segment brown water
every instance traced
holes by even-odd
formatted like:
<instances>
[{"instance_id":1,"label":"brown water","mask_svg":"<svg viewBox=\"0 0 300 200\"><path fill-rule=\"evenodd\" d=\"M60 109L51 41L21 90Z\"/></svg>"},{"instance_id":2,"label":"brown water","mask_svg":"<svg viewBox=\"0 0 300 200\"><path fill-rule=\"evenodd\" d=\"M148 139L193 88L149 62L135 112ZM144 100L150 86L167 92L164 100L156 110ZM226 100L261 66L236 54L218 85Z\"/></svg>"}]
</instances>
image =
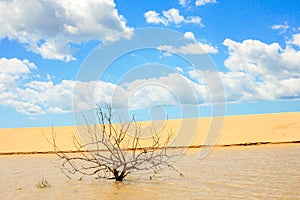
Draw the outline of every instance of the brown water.
<instances>
[{"instance_id":1,"label":"brown water","mask_svg":"<svg viewBox=\"0 0 300 200\"><path fill-rule=\"evenodd\" d=\"M87 178L81 181L67 179L55 166L52 162L56 160L55 155L5 156L0 156L0 199L65 199L120 199L124 200L129 199L243 199L300 199L300 144L270 145L243 147L231 147L215 148L205 159L199 159L199 150L189 150L176 164L177 169L184 173L185 177L180 177L172 171L166 170L163 174L149 181L149 174L138 174L132 175L124 182L120 183L109 180L96 180L91 178ZM40 189L34 185L44 178L52 185L52 187Z\"/></svg>"}]
</instances>

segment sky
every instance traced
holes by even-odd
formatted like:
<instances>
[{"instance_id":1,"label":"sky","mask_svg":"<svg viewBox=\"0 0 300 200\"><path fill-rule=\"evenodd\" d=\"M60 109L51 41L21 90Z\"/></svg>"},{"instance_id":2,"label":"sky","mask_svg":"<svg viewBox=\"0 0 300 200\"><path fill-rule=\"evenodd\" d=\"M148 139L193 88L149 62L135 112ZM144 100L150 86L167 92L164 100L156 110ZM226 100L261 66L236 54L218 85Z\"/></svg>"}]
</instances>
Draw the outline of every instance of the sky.
<instances>
[{"instance_id":1,"label":"sky","mask_svg":"<svg viewBox=\"0 0 300 200\"><path fill-rule=\"evenodd\" d=\"M300 112L300 5L298 0L250 0L181 0L167 1L149 0L145 1L131 0L89 0L85 1L53 0L40 1L36 0L0 1L0 113L1 118L0 127L32 127L73 125L77 123L76 118L78 113L94 110L95 105L111 104L118 114L135 114L138 120L169 119L178 118L287 112Z\"/></svg>"}]
</instances>

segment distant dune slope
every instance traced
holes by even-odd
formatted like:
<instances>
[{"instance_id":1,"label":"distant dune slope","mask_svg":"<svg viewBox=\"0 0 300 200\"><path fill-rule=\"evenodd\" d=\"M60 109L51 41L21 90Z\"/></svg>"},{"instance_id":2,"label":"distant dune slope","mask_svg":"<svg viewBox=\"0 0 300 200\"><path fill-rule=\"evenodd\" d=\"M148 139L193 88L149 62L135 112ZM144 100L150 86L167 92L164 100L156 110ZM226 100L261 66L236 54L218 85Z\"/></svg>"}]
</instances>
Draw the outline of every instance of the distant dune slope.
<instances>
[{"instance_id":1,"label":"distant dune slope","mask_svg":"<svg viewBox=\"0 0 300 200\"><path fill-rule=\"evenodd\" d=\"M210 126L211 118L198 118L198 128L195 129L191 126L185 126L184 130L181 130L177 140L172 144L177 145L194 145L213 144L216 140L218 145L223 145L254 142L283 142L300 140L300 112L295 112L293 113L286 113L268 114L233 116L228 116L224 117L224 122L222 131L220 133L208 132ZM52 131L52 127L42 127L38 128L4 128L0 129L0 152L20 152L43 151L53 151L52 145L47 142L46 138L51 139ZM63 150L74 150L73 139L73 133L77 134L77 127L54 127L58 143L62 151ZM182 126L182 120L168 120L165 124L167 128L172 127L173 132L176 133ZM185 123L189 124L191 122L196 120L194 119L186 119ZM146 126L147 123L141 123ZM210 137L211 141L206 139ZM187 138L187 141L183 141Z\"/></svg>"}]
</instances>

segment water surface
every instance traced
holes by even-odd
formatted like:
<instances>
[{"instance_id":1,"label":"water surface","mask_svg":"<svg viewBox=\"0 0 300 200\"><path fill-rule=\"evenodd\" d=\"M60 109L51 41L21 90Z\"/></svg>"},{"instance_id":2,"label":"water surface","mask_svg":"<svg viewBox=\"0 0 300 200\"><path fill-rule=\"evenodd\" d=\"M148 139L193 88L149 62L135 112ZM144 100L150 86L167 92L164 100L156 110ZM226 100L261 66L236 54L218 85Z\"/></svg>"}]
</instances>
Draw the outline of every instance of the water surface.
<instances>
[{"instance_id":1,"label":"water surface","mask_svg":"<svg viewBox=\"0 0 300 200\"><path fill-rule=\"evenodd\" d=\"M199 159L199 149L192 149L187 151L185 156L178 160L175 166L184 174L184 178L167 169L163 173L149 181L149 174L133 174L127 178L125 182L120 183L109 180L98 180L91 178L87 178L80 181L67 179L55 166L53 162L57 159L55 155L26 155L0 156L0 199L62 199L66 200L71 199L120 199L124 200L129 199L300 199L300 144L287 144L283 145L269 145L238 147L220 147L216 148L204 159ZM50 183L52 187L40 189L34 185L44 178Z\"/></svg>"}]
</instances>

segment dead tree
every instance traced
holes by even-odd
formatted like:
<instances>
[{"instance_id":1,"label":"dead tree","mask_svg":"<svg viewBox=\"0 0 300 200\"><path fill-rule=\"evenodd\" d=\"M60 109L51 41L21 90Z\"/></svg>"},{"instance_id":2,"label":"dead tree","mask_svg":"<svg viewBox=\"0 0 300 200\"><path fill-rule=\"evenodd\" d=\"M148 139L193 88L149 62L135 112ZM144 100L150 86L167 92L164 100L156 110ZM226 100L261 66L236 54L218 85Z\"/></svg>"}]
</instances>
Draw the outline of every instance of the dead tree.
<instances>
[{"instance_id":1,"label":"dead tree","mask_svg":"<svg viewBox=\"0 0 300 200\"><path fill-rule=\"evenodd\" d=\"M128 122L119 123L117 124L113 123L113 115L111 105L106 105L104 108L99 106L96 110L96 115L98 118L98 125L85 125L85 138L89 138L84 143L74 136L73 141L77 154L71 154L62 152L57 145L54 132L52 142L55 151L60 161L58 166L65 175L69 178L73 175L80 175L80 179L85 176L95 176L98 178L105 178L114 179L117 181L123 181L126 176L130 173L138 171L149 171L153 173L150 177L150 179L166 167L169 168L182 175L173 165L174 158L179 156L179 154L169 154L170 149L168 147L173 135L171 130L165 130L165 128L156 133L155 127L150 131L154 134L143 142L143 132L140 124L135 121L134 117ZM131 130L131 134L128 134L129 130Z\"/></svg>"}]
</instances>

